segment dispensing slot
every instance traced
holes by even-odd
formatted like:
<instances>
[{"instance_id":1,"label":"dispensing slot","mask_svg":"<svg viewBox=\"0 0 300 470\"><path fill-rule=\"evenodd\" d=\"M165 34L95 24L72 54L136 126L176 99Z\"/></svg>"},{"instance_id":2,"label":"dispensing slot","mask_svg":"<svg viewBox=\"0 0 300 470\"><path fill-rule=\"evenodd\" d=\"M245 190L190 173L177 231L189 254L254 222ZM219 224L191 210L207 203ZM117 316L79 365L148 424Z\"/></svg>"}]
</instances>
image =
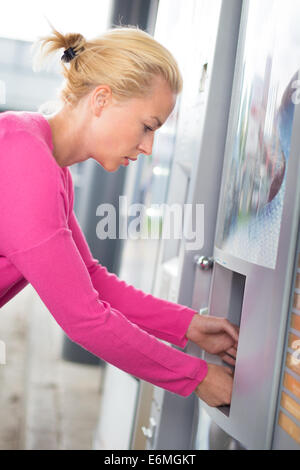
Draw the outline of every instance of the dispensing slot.
<instances>
[{"instance_id":1,"label":"dispensing slot","mask_svg":"<svg viewBox=\"0 0 300 470\"><path fill-rule=\"evenodd\" d=\"M240 325L244 293L245 288L246 276L243 275L236 272L232 272L232 276L231 291L229 309L227 319L232 323L239 327Z\"/></svg>"},{"instance_id":2,"label":"dispensing slot","mask_svg":"<svg viewBox=\"0 0 300 470\"><path fill-rule=\"evenodd\" d=\"M240 326L245 288L246 276L228 269L215 262L212 290L211 293L209 314L213 316L224 317L228 319L230 322L239 327ZM212 362L216 364L223 365L232 369L234 374L234 367L223 361L217 356L215 356L205 353L204 357L208 362ZM228 417L230 413L230 406L220 406L218 409Z\"/></svg>"}]
</instances>

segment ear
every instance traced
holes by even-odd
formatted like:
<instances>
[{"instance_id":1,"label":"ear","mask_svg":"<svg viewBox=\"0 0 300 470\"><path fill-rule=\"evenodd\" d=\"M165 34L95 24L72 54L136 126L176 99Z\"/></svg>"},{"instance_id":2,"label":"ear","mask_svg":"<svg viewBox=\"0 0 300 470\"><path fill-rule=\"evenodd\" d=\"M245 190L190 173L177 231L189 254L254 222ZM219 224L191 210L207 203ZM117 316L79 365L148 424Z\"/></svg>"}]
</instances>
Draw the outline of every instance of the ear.
<instances>
[{"instance_id":1,"label":"ear","mask_svg":"<svg viewBox=\"0 0 300 470\"><path fill-rule=\"evenodd\" d=\"M112 93L111 88L107 85L103 85L96 87L93 91L91 95L91 103L93 111L96 116L100 116L104 108L108 106L112 101Z\"/></svg>"}]
</instances>

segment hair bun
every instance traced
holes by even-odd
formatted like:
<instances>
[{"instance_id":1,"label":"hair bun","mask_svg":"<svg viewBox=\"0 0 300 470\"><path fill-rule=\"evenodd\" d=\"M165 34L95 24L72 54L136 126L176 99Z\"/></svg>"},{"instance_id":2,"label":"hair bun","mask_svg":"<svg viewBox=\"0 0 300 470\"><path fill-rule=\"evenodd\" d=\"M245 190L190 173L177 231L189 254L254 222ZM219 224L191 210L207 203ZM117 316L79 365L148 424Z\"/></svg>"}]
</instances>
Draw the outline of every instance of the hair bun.
<instances>
[{"instance_id":1,"label":"hair bun","mask_svg":"<svg viewBox=\"0 0 300 470\"><path fill-rule=\"evenodd\" d=\"M73 59L81 52L84 50L84 46L86 43L86 41L83 35L79 33L69 33L64 36L65 49L61 59L63 62L68 63Z\"/></svg>"},{"instance_id":2,"label":"hair bun","mask_svg":"<svg viewBox=\"0 0 300 470\"><path fill-rule=\"evenodd\" d=\"M77 53L77 49L82 47L85 45L86 41L86 40L82 34L78 33L68 33L64 36L66 47L66 49L70 47L72 47Z\"/></svg>"},{"instance_id":3,"label":"hair bun","mask_svg":"<svg viewBox=\"0 0 300 470\"><path fill-rule=\"evenodd\" d=\"M66 63L69 63L72 59L76 57L76 53L72 47L69 47L69 48L65 50L63 56L62 54L61 60Z\"/></svg>"}]
</instances>

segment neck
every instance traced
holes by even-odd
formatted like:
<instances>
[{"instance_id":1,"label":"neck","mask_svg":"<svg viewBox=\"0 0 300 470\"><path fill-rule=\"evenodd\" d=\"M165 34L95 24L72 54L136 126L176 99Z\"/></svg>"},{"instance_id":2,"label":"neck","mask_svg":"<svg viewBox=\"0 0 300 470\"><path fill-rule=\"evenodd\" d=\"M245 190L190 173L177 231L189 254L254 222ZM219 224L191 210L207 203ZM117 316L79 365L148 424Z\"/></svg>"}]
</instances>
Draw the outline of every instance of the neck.
<instances>
[{"instance_id":1,"label":"neck","mask_svg":"<svg viewBox=\"0 0 300 470\"><path fill-rule=\"evenodd\" d=\"M83 135L83 129L77 117L81 114L73 110L75 109L64 105L57 113L47 118L47 120L51 128L53 147L53 155L59 166L64 167L72 165L76 163L84 161L89 158L86 153L82 143L84 142Z\"/></svg>"}]
</instances>

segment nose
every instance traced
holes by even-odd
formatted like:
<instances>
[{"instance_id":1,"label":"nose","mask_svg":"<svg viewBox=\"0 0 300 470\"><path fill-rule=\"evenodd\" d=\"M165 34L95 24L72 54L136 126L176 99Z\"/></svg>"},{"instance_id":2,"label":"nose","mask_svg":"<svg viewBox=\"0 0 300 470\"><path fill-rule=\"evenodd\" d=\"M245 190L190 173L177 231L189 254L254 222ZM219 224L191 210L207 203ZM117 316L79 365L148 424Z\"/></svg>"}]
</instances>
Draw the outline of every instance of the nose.
<instances>
[{"instance_id":1,"label":"nose","mask_svg":"<svg viewBox=\"0 0 300 470\"><path fill-rule=\"evenodd\" d=\"M146 155L150 155L152 154L152 150L154 138L154 132L148 133L150 134L145 135L145 136L141 142L138 146L138 148L139 152Z\"/></svg>"}]
</instances>

